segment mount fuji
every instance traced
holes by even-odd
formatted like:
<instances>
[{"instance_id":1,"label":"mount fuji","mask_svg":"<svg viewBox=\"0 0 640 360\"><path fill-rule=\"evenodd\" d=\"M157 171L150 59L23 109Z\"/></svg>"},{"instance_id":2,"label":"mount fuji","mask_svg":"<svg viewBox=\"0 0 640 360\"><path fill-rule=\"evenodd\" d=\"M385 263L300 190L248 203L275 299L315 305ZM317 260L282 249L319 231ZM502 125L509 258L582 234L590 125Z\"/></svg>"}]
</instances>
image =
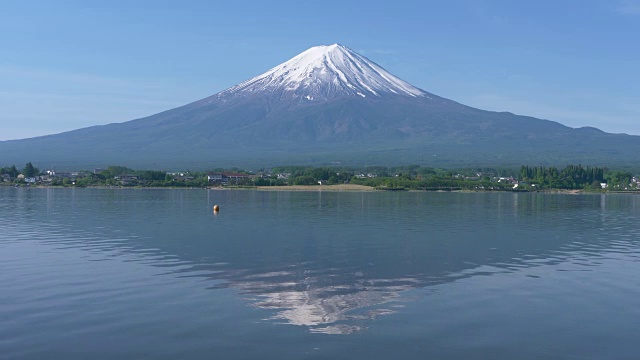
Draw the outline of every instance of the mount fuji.
<instances>
[{"instance_id":1,"label":"mount fuji","mask_svg":"<svg viewBox=\"0 0 640 360\"><path fill-rule=\"evenodd\" d=\"M365 96L403 95L415 97L426 96L425 92L399 79L368 59L339 44L334 44L329 46L318 46L311 48L288 61L272 69L261 75L251 79L218 94L218 98L236 95L242 96L247 94L264 93L278 94L283 98L293 99L320 100L327 100L342 96Z\"/></svg>"},{"instance_id":2,"label":"mount fuji","mask_svg":"<svg viewBox=\"0 0 640 360\"><path fill-rule=\"evenodd\" d=\"M609 134L594 128L570 128L556 122L502 112L492 112L469 107L422 90L400 79L365 57L342 45L335 45L313 47L260 75L204 99L148 117L120 123L90 127L58 134L27 139L0 142L0 159L4 164L32 162L40 166L56 166L60 168L84 168L117 164L140 168L176 168L201 169L232 166L257 167L287 164L399 165L412 163L428 166L517 166L524 163L559 165L569 163L601 165L636 165L630 155L640 150L640 137L621 134Z\"/></svg>"}]
</instances>

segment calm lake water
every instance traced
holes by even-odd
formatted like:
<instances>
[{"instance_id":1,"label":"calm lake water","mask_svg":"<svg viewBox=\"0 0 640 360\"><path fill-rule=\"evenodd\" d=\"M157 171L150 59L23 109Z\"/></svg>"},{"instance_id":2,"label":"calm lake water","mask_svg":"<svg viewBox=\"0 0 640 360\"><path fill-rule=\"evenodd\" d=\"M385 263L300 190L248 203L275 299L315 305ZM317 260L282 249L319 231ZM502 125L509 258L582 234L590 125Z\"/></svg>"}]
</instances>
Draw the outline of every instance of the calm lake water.
<instances>
[{"instance_id":1,"label":"calm lake water","mask_svg":"<svg viewBox=\"0 0 640 360\"><path fill-rule=\"evenodd\" d=\"M279 192L187 190L30 189L0 188L0 359L137 359L141 358L304 359L639 359L640 349L640 195L573 195L497 193ZM211 210L215 203L222 208L216 216Z\"/></svg>"}]
</instances>

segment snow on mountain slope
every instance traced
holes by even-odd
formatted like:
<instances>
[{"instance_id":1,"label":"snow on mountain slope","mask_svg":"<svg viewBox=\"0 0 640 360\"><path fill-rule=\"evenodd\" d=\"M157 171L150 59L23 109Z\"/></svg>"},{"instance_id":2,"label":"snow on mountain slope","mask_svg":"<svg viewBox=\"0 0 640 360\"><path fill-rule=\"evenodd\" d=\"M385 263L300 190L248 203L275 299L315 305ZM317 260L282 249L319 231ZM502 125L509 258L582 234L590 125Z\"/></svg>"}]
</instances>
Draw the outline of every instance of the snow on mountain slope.
<instances>
[{"instance_id":1,"label":"snow on mountain slope","mask_svg":"<svg viewBox=\"0 0 640 360\"><path fill-rule=\"evenodd\" d=\"M382 96L388 94L402 95L413 97L428 97L427 93L396 77L365 57L344 46L337 44L326 46L316 46L305 51L286 62L273 68L265 73L219 93L217 97L238 96L249 95L259 93L275 93L301 99L311 100L324 100L339 96Z\"/></svg>"}]
</instances>

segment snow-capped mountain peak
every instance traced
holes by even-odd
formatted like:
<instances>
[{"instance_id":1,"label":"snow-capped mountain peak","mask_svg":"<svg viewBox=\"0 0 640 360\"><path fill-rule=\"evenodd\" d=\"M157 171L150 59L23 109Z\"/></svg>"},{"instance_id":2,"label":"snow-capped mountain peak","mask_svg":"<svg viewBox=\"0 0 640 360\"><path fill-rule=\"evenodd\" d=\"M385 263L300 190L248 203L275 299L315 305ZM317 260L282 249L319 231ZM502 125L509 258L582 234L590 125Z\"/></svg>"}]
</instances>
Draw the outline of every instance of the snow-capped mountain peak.
<instances>
[{"instance_id":1,"label":"snow-capped mountain peak","mask_svg":"<svg viewBox=\"0 0 640 360\"><path fill-rule=\"evenodd\" d=\"M301 99L312 100L328 99L339 96L381 96L391 94L415 97L426 96L425 92L394 76L372 61L348 48L338 44L313 47L260 75L222 92L218 96L233 95L246 95L258 93L275 93Z\"/></svg>"}]
</instances>

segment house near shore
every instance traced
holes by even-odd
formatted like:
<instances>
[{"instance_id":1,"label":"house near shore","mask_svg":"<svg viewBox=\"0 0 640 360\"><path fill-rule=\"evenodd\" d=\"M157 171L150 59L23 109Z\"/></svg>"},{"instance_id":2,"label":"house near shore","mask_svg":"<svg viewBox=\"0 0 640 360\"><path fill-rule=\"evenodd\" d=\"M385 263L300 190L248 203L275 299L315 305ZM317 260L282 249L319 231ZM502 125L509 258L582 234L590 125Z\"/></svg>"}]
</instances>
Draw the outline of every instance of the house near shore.
<instances>
[{"instance_id":1,"label":"house near shore","mask_svg":"<svg viewBox=\"0 0 640 360\"><path fill-rule=\"evenodd\" d=\"M121 185L125 186L130 185L137 185L139 180L137 176L129 175L119 175L121 176L116 176L115 175L114 180L119 181Z\"/></svg>"},{"instance_id":2,"label":"house near shore","mask_svg":"<svg viewBox=\"0 0 640 360\"><path fill-rule=\"evenodd\" d=\"M46 172L51 178L66 179L74 180L79 177L79 172L59 172L50 170Z\"/></svg>"},{"instance_id":3,"label":"house near shore","mask_svg":"<svg viewBox=\"0 0 640 360\"><path fill-rule=\"evenodd\" d=\"M514 184L518 183L517 182L517 180L515 178L511 177L497 177L495 181L499 183Z\"/></svg>"},{"instance_id":4,"label":"house near shore","mask_svg":"<svg viewBox=\"0 0 640 360\"><path fill-rule=\"evenodd\" d=\"M363 174L365 173L355 174L356 177L361 179L368 178L374 178L378 176L379 175L371 173Z\"/></svg>"},{"instance_id":5,"label":"house near shore","mask_svg":"<svg viewBox=\"0 0 640 360\"><path fill-rule=\"evenodd\" d=\"M246 174L238 173L218 172L220 173L209 173L207 176L208 182L211 184L236 184L242 181L249 179L250 175Z\"/></svg>"},{"instance_id":6,"label":"house near shore","mask_svg":"<svg viewBox=\"0 0 640 360\"><path fill-rule=\"evenodd\" d=\"M52 179L50 175L41 175L36 177L37 182L48 183L50 183Z\"/></svg>"}]
</instances>

